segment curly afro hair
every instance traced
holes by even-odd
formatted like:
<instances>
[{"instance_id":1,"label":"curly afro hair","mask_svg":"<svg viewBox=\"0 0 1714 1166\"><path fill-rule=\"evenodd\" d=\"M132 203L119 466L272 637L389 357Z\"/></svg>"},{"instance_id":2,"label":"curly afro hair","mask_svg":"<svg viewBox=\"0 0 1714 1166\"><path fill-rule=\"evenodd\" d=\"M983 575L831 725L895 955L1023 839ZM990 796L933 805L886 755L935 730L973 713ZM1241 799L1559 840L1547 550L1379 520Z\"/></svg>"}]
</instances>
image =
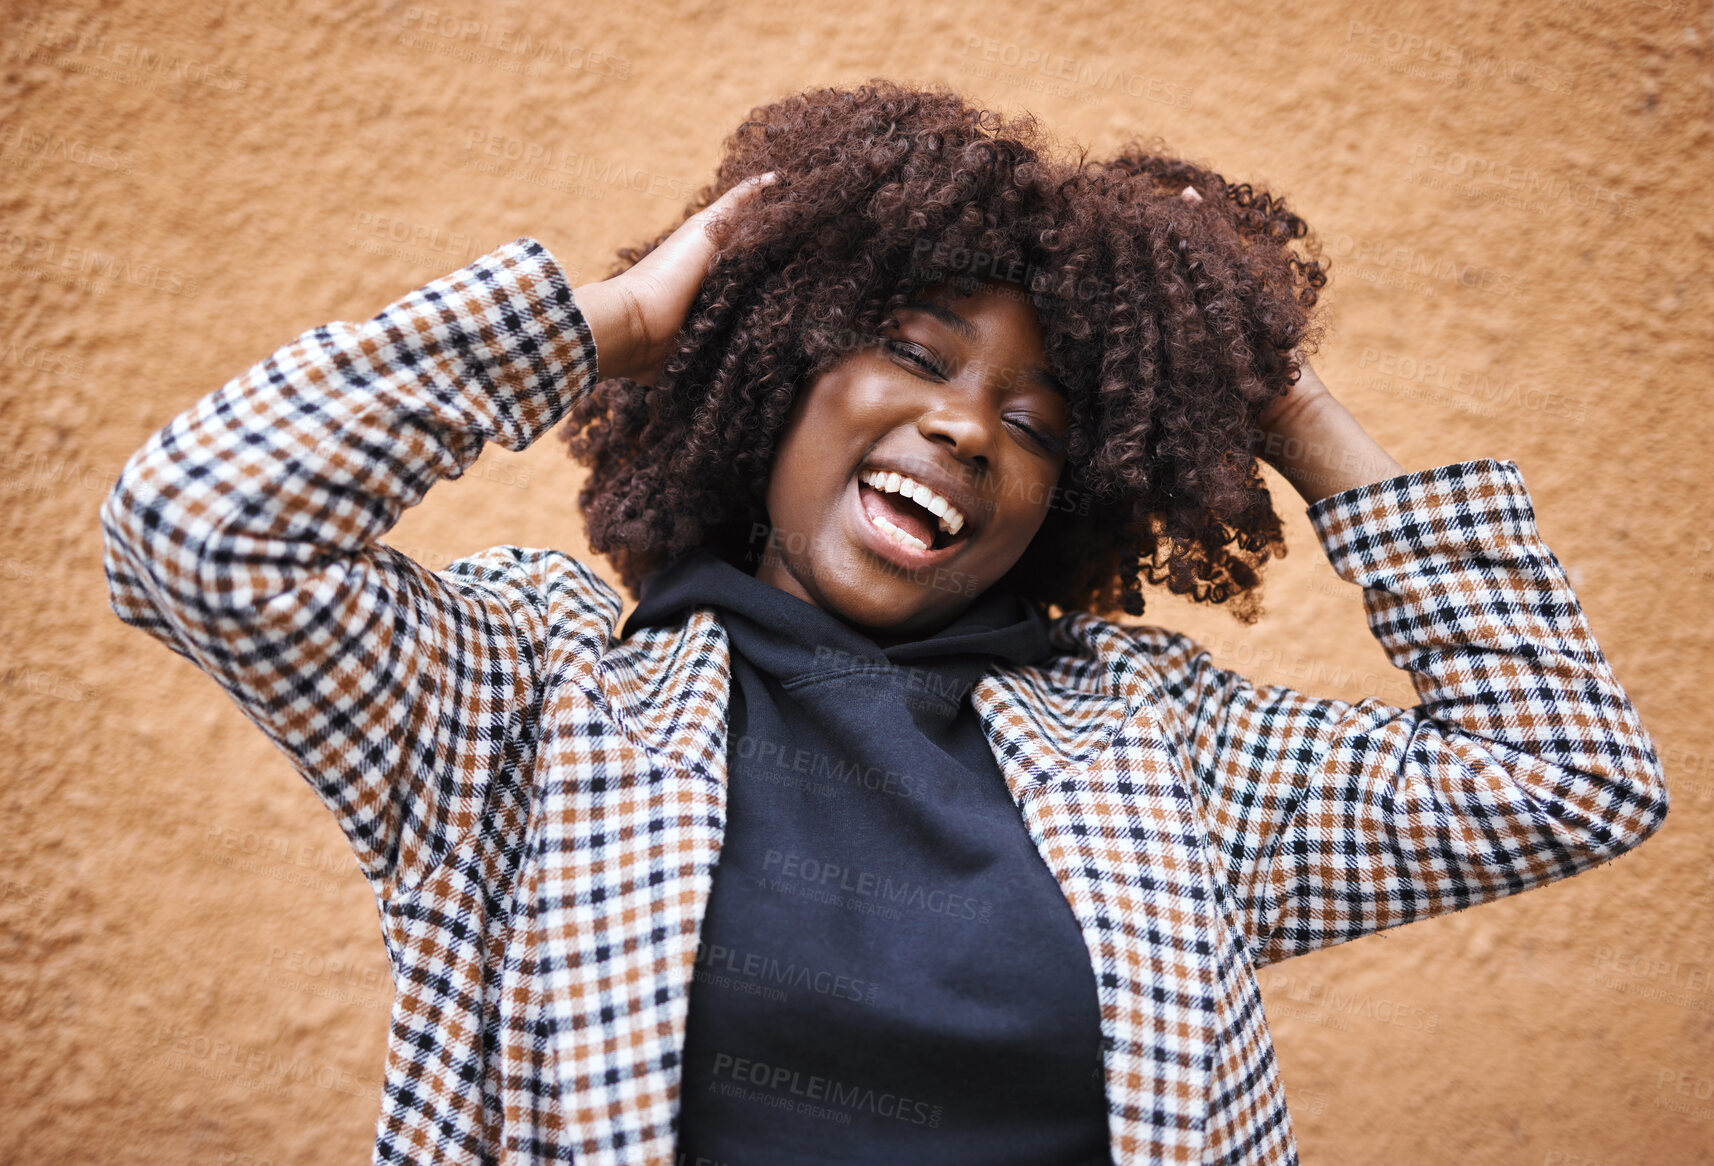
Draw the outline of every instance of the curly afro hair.
<instances>
[{"instance_id":1,"label":"curly afro hair","mask_svg":"<svg viewBox=\"0 0 1714 1166\"><path fill-rule=\"evenodd\" d=\"M1027 112L1009 120L949 92L874 80L856 89L814 89L755 109L726 142L716 177L686 209L680 223L746 177L772 170L779 176L721 231L719 250L655 386L605 379L574 407L559 434L589 474L578 496L593 550L608 556L634 597L648 575L702 544L736 561L768 521L764 500L777 440L800 389L877 333L897 306L942 282L967 295L979 281L1011 280L1035 305L1048 367L1067 389L1071 422L1056 502L1008 579L1044 612L1144 613L1141 578L1199 602L1222 604L1245 624L1260 616L1260 566L1285 550L1280 523L1250 447L1256 416L1295 382L1320 330L1310 317L1326 275L1319 260L1291 249L1309 228L1277 198L1180 159L1130 143L1109 161L1056 159L1048 133ZM673 233L676 223L643 247L622 249L611 277L636 263ZM1202 201L1180 197L1192 185Z\"/></svg>"}]
</instances>

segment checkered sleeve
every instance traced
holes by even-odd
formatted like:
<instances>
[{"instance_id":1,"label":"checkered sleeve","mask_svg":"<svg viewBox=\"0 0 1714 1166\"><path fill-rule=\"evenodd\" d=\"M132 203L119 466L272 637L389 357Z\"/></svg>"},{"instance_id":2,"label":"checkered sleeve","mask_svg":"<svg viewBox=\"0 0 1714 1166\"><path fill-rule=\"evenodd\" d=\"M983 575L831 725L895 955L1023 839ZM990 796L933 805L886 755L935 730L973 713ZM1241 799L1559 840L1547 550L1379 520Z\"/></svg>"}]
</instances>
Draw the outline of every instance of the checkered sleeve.
<instances>
[{"instance_id":1,"label":"checkered sleeve","mask_svg":"<svg viewBox=\"0 0 1714 1166\"><path fill-rule=\"evenodd\" d=\"M431 869L481 820L497 773L527 768L548 573L581 567L560 553L497 547L434 573L379 540L438 478L462 476L490 440L519 451L554 425L594 383L595 343L563 270L539 242L524 236L406 295L364 323L333 322L305 332L174 419L129 458L100 511L112 610L209 673L282 751L336 816L376 894L386 901Z\"/></svg>"},{"instance_id":2,"label":"checkered sleeve","mask_svg":"<svg viewBox=\"0 0 1714 1166\"><path fill-rule=\"evenodd\" d=\"M1279 686L1260 686L1213 666L1207 653L1180 633L1163 633L1155 645L1208 827L1257 966L1569 877L1637 846L1662 824L1669 805L1662 767L1636 711L1607 664L1558 560L1543 541L1516 463L1483 458L1408 474L1333 494L1307 509L1335 572L1362 587L1368 622L1394 665L1409 672L1421 703L1404 710L1370 698L1353 703L1315 699Z\"/></svg>"}]
</instances>

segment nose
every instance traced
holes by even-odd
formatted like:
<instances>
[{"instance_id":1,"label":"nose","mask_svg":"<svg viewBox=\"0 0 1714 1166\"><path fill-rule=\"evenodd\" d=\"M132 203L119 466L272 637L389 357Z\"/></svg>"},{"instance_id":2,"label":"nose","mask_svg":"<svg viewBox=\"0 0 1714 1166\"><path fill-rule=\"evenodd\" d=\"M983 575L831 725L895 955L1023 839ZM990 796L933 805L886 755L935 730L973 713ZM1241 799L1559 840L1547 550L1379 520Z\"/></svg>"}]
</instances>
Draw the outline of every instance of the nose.
<instances>
[{"instance_id":1,"label":"nose","mask_svg":"<svg viewBox=\"0 0 1714 1166\"><path fill-rule=\"evenodd\" d=\"M918 422L918 431L929 441L946 446L959 461L979 471L986 471L989 467L995 435L993 427L999 419L988 417L981 393L966 389L961 392L956 384L942 386L946 391L923 413Z\"/></svg>"}]
</instances>

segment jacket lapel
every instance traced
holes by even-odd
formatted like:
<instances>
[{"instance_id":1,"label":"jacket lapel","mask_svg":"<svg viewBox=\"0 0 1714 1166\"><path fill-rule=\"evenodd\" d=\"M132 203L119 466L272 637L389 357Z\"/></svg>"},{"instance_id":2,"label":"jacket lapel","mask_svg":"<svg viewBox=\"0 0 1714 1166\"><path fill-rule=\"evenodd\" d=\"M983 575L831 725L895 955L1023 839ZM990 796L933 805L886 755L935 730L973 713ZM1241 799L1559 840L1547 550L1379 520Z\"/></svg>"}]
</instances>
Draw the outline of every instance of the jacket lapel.
<instances>
[{"instance_id":1,"label":"jacket lapel","mask_svg":"<svg viewBox=\"0 0 1714 1166\"><path fill-rule=\"evenodd\" d=\"M598 667L565 677L551 690L542 725L545 774L537 847L542 964L563 1119L572 1130L579 1165L664 1164L671 1161L688 1000L697 942L724 831L728 649L724 631L709 609L698 609L682 627L644 629L621 645L609 646Z\"/></svg>"},{"instance_id":2,"label":"jacket lapel","mask_svg":"<svg viewBox=\"0 0 1714 1166\"><path fill-rule=\"evenodd\" d=\"M1118 1162L1200 1162L1203 1146L1214 1022L1215 970L1208 932L1214 894L1190 802L1151 707L1153 687L1135 666L1136 651L1118 627L1083 613L1053 622L1054 648L1071 654L1046 667L991 673L973 688L973 698L1030 835L1078 918L1096 975L1104 1042L1111 1142Z\"/></svg>"}]
</instances>

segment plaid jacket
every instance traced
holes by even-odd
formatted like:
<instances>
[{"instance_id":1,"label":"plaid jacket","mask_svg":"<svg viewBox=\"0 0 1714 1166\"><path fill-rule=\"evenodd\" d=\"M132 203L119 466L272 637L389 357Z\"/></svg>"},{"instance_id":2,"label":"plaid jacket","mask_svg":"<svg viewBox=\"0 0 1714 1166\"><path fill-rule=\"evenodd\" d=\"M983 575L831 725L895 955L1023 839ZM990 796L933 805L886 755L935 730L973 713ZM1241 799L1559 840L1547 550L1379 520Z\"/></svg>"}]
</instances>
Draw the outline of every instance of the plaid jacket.
<instances>
[{"instance_id":1,"label":"plaid jacket","mask_svg":"<svg viewBox=\"0 0 1714 1166\"><path fill-rule=\"evenodd\" d=\"M729 643L711 609L617 642L620 596L584 564L559 551L497 546L433 573L379 540L434 482L468 470L488 440L519 451L548 430L593 383L594 341L555 258L526 236L404 297L364 324L335 322L306 332L172 421L130 458L100 512L113 610L210 674L288 757L338 819L376 896L396 987L375 1162L663 1164L672 1158L689 983L724 822ZM1574 875L1636 846L1662 824L1669 800L1653 745L1599 649L1559 563L1541 539L1518 467L1482 459L1416 472L1331 496L1307 511L1335 571L1362 590L1371 628L1422 698L1412 709L1313 698L1221 670L1184 635L1073 613L1054 622L1049 663L988 673L971 694L1027 829L1082 925L1100 999L1111 1144L1116 1163L1294 1163L1294 1138L1254 973L1265 964Z\"/></svg>"}]
</instances>

